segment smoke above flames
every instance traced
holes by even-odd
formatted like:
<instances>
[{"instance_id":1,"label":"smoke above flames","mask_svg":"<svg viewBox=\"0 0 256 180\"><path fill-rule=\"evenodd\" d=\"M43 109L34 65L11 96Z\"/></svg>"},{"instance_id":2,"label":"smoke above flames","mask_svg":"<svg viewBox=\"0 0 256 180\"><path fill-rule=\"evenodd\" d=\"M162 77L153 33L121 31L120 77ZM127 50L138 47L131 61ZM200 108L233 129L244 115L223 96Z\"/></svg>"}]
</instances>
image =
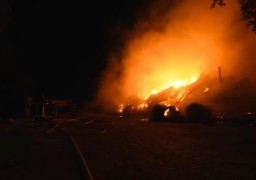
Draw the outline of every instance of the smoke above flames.
<instances>
[{"instance_id":1,"label":"smoke above flames","mask_svg":"<svg viewBox=\"0 0 256 180\"><path fill-rule=\"evenodd\" d=\"M138 13L138 19L134 26L129 29L129 35L123 42L124 46L119 52L109 52L108 65L102 74L97 97L97 103L109 108L126 101L132 95L166 88L178 82L190 82L203 75L218 76L218 67L221 67L223 76L231 76L235 78L244 77L248 77L255 81L254 69L256 62L256 35L246 25L241 19L240 7L238 1L230 0L226 0L226 6L220 7L210 8L212 0L185 0L171 3L167 0L159 0L150 4ZM115 38L122 39L121 34L116 34Z\"/></svg>"}]
</instances>

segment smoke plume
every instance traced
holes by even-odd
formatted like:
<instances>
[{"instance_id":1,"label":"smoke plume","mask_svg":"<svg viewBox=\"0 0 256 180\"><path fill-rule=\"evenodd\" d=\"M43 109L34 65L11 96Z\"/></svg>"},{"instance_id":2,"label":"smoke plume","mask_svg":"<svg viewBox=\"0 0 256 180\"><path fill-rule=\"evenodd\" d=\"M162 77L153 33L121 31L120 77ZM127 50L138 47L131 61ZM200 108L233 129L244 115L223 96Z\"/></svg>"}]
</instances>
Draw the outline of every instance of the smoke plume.
<instances>
[{"instance_id":1,"label":"smoke plume","mask_svg":"<svg viewBox=\"0 0 256 180\"><path fill-rule=\"evenodd\" d=\"M243 77L248 77L255 81L254 69L256 62L256 35L246 25L241 19L240 7L238 1L226 0L226 6L210 9L211 1L199 0L184 0L170 3L168 0L161 0L151 4L140 12L138 12L138 20L134 26L129 31L129 38L125 39L124 46L120 52L109 52L108 66L102 74L98 92L97 101L103 107L111 108L121 103L126 101L129 96L153 89L162 88L178 81L188 81L206 74L211 75L218 75L218 67L221 67L223 76L231 76L236 78Z\"/></svg>"}]
</instances>

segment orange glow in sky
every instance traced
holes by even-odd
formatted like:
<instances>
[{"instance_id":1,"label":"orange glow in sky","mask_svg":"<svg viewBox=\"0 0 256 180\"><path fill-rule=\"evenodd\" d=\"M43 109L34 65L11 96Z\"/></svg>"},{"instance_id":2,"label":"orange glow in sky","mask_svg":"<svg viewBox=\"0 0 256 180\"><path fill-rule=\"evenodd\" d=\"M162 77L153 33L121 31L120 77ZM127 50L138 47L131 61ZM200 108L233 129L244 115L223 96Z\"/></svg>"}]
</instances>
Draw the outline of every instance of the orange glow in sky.
<instances>
[{"instance_id":1,"label":"orange glow in sky","mask_svg":"<svg viewBox=\"0 0 256 180\"><path fill-rule=\"evenodd\" d=\"M137 93L142 97L146 98L150 95L158 92L171 86L174 87L184 86L193 83L202 75L208 74L218 76L218 66L222 68L224 75L239 75L252 70L249 58L255 59L256 36L251 30L246 27L245 22L241 21L239 5L237 1L226 1L227 6L220 8L209 9L212 1L200 0L191 1L186 0L181 3L165 8L165 12L160 12L159 7L163 7L167 6L163 0L147 7L147 11L143 11L145 14L130 31L130 37L125 41L125 45L122 52L110 52L108 60L109 64L102 76L99 86L98 99L102 104L111 105L120 104L120 102L125 102L128 97Z\"/></svg>"}]
</instances>

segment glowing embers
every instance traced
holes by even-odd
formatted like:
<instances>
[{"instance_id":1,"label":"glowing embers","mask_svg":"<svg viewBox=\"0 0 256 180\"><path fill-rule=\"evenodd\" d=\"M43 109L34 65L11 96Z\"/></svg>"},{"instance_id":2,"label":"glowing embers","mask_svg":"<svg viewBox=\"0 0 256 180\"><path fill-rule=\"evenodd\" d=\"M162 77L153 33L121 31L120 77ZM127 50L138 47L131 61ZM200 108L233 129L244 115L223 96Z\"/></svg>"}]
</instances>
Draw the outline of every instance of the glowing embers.
<instances>
[{"instance_id":1,"label":"glowing embers","mask_svg":"<svg viewBox=\"0 0 256 180\"><path fill-rule=\"evenodd\" d=\"M129 104L127 105L126 105L122 111L122 114L127 117L132 116L144 115L148 113L148 106L147 104L143 104L136 106Z\"/></svg>"},{"instance_id":2,"label":"glowing embers","mask_svg":"<svg viewBox=\"0 0 256 180\"><path fill-rule=\"evenodd\" d=\"M197 81L198 78L193 77L190 81L174 81L164 86L163 85L158 88L159 89L144 90L143 92L133 96L130 96L126 105L122 104L118 106L118 112L123 114L124 116L139 115L151 115L153 109L155 105L162 105L166 107L170 107L175 106L186 98L189 93L188 87L192 84ZM175 109L167 109L166 115L166 119L167 118L171 116L167 114L173 113ZM176 111L178 112L177 108Z\"/></svg>"},{"instance_id":3,"label":"glowing embers","mask_svg":"<svg viewBox=\"0 0 256 180\"><path fill-rule=\"evenodd\" d=\"M125 106L124 104L120 104L117 109L118 114L119 113L123 113L123 110Z\"/></svg>"},{"instance_id":4,"label":"glowing embers","mask_svg":"<svg viewBox=\"0 0 256 180\"><path fill-rule=\"evenodd\" d=\"M150 97L161 93L166 91L166 90L170 93L167 95L172 96L176 95L178 90L182 88L190 85L197 81L199 77L198 76L194 76L189 80L180 80L172 81L166 84L159 84L158 87L152 88L145 88L142 92L137 95L138 97L139 98L145 100L149 99ZM157 86L156 84L155 86Z\"/></svg>"},{"instance_id":5,"label":"glowing embers","mask_svg":"<svg viewBox=\"0 0 256 180\"><path fill-rule=\"evenodd\" d=\"M178 115L179 115L179 109L177 107L171 106L167 106L167 110L164 111L164 115L166 118L170 118L175 116Z\"/></svg>"},{"instance_id":6,"label":"glowing embers","mask_svg":"<svg viewBox=\"0 0 256 180\"><path fill-rule=\"evenodd\" d=\"M183 120L184 119L180 113L179 109L173 106L167 106L159 104L158 104L154 106L152 112L152 120L155 121L179 121L179 122Z\"/></svg>"}]
</instances>

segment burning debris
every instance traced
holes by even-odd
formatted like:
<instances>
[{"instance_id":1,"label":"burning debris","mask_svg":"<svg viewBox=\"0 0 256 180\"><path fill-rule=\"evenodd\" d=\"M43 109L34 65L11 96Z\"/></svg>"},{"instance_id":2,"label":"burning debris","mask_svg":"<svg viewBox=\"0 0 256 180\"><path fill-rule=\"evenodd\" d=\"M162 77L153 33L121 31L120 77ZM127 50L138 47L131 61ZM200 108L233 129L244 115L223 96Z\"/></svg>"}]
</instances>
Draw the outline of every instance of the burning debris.
<instances>
[{"instance_id":1,"label":"burning debris","mask_svg":"<svg viewBox=\"0 0 256 180\"><path fill-rule=\"evenodd\" d=\"M251 118L256 112L256 97L253 92L256 91L248 78L243 78L239 80L235 80L230 77L222 78L215 78L203 77L205 78L200 78L195 82L187 86L176 88L170 87L156 94L151 95L145 99L134 96L137 98L130 98L130 102L124 106L120 106L119 112L120 112L125 116L139 116L143 115L152 117L152 120L159 121L193 122L212 122L217 120L221 120L235 118L245 118L246 113Z\"/></svg>"},{"instance_id":2,"label":"burning debris","mask_svg":"<svg viewBox=\"0 0 256 180\"><path fill-rule=\"evenodd\" d=\"M207 119L215 118L222 119L229 117L238 117L242 114L252 114L254 117L256 96L253 85L256 81L254 69L256 56L255 51L256 43L255 34L245 27L240 18L240 14L239 3L232 1L227 1L228 6L224 8L219 8L209 9L209 2L200 0L196 1L185 0L179 3L164 4L167 1L155 1L158 5L149 6L148 11L144 11L143 18L139 20L129 32L130 36L125 42L121 52L110 53L108 66L103 74L99 87L97 102L101 105L102 109L117 109L118 112L126 116L135 116L140 115L153 116L153 120L157 118L160 111L161 119L168 120L172 119L162 115L169 111L178 114L189 119L195 119L193 111L197 112L198 118ZM144 18L144 14L149 15ZM220 67L224 70L222 73Z\"/></svg>"},{"instance_id":3,"label":"burning debris","mask_svg":"<svg viewBox=\"0 0 256 180\"><path fill-rule=\"evenodd\" d=\"M151 115L152 117L150 118L154 121L165 121L180 122L184 122L184 119L180 112L178 108L173 106L168 106L160 104L158 104L153 107Z\"/></svg>"}]
</instances>

